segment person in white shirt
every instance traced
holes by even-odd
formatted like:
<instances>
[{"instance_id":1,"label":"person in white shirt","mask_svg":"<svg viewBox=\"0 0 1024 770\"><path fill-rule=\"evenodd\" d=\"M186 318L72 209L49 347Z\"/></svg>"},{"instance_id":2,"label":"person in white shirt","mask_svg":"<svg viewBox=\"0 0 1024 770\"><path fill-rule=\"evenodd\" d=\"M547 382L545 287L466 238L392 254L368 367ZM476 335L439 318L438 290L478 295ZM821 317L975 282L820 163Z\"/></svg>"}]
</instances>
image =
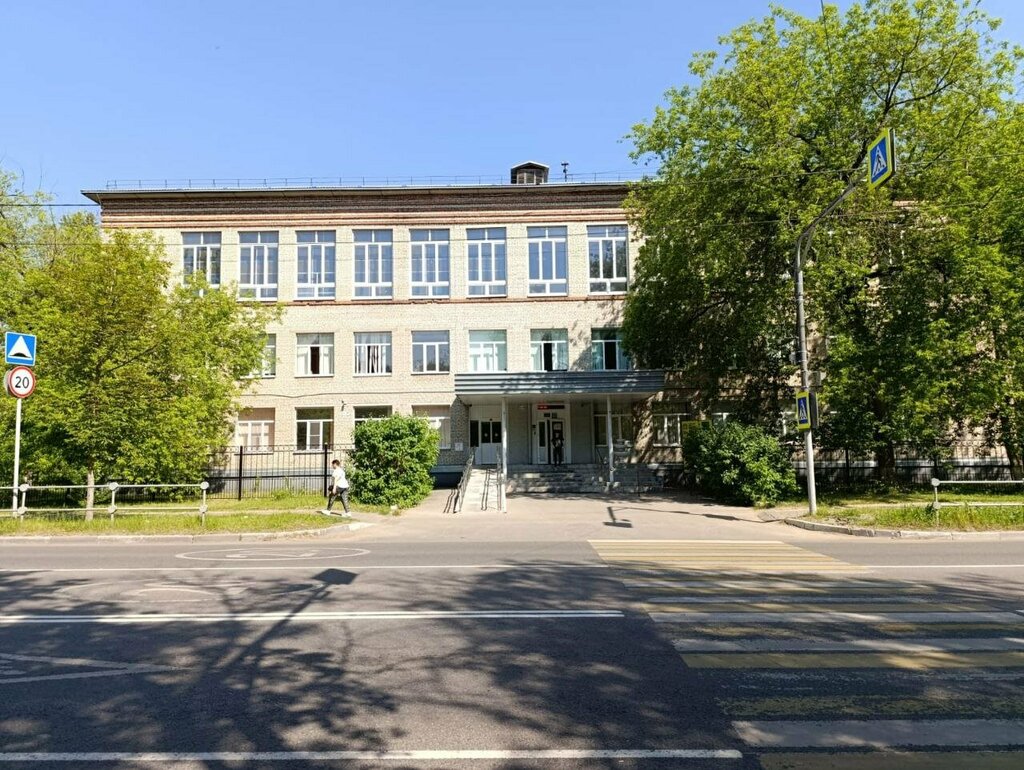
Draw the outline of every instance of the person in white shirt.
<instances>
[{"instance_id":1,"label":"person in white shirt","mask_svg":"<svg viewBox=\"0 0 1024 770\"><path fill-rule=\"evenodd\" d=\"M349 515L348 497L349 485L344 468L339 460L335 459L332 461L331 480L328 496L327 512L330 512L335 500L340 498L345 514Z\"/></svg>"}]
</instances>

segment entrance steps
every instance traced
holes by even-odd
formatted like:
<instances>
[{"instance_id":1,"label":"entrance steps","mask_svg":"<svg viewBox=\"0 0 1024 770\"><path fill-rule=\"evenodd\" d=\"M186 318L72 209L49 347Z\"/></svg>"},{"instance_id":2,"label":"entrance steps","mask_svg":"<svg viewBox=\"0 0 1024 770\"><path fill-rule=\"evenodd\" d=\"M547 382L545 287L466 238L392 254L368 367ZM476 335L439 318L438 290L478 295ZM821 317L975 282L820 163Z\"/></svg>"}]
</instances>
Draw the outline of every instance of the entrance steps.
<instances>
[{"instance_id":1,"label":"entrance steps","mask_svg":"<svg viewBox=\"0 0 1024 770\"><path fill-rule=\"evenodd\" d=\"M616 467L615 480L609 490L607 465L598 464L574 464L561 466L541 465L514 465L509 468L507 483L508 493L527 494L596 494L616 491L625 493L636 492L639 484L640 491L660 490L663 486L659 469L641 465L632 464Z\"/></svg>"}]
</instances>

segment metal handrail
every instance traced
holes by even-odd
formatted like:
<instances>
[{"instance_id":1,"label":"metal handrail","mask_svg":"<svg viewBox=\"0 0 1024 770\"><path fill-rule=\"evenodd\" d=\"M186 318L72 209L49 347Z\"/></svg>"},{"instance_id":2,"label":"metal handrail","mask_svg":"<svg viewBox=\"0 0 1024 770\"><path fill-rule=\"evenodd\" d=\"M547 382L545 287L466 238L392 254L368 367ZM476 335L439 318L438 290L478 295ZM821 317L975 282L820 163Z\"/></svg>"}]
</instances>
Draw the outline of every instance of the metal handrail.
<instances>
[{"instance_id":1,"label":"metal handrail","mask_svg":"<svg viewBox=\"0 0 1024 770\"><path fill-rule=\"evenodd\" d=\"M474 457L472 452L465 462L462 475L458 486L456 499L453 508L453 513L458 513L461 511L465 495L473 465Z\"/></svg>"},{"instance_id":2,"label":"metal handrail","mask_svg":"<svg viewBox=\"0 0 1024 770\"><path fill-rule=\"evenodd\" d=\"M932 477L931 482L933 489L933 501L932 505L933 511L938 512L942 504L938 499L939 488L942 484L959 485L1024 485L1024 480L973 480L967 481L943 480ZM983 502L963 501L965 502L949 503L949 505L959 505L979 507L1020 506L1024 505L1024 500L1020 503L994 502Z\"/></svg>"},{"instance_id":3,"label":"metal handrail","mask_svg":"<svg viewBox=\"0 0 1024 770\"><path fill-rule=\"evenodd\" d=\"M32 485L24 482L17 488L21 495L21 504L13 514L23 520L25 515L29 510L26 504L27 493L31 490L52 490L87 489L109 491L111 496L107 511L112 522L117 511L116 498L117 492L122 489L176 488L181 489L200 489L201 498L198 506L132 506L131 510L135 512L195 511L199 513L201 520L205 525L205 516L208 511L207 492L210 486L209 482L205 480L199 483L189 484L155 483L151 484L122 484L114 481L103 484L81 485ZM75 510L68 508L38 508L31 510L39 512L57 512Z\"/></svg>"},{"instance_id":4,"label":"metal handrail","mask_svg":"<svg viewBox=\"0 0 1024 770\"><path fill-rule=\"evenodd\" d=\"M502 455L499 453L497 458L496 469L496 484L498 492L498 505L501 512L507 512L505 492L505 472Z\"/></svg>"}]
</instances>

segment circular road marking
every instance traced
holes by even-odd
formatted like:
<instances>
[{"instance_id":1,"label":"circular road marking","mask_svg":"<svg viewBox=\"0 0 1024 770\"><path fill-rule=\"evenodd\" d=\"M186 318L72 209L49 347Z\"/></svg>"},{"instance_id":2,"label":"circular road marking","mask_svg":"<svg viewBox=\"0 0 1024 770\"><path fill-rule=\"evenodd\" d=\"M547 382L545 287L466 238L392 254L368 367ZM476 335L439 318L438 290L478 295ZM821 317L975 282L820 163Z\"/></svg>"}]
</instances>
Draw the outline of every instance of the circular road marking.
<instances>
[{"instance_id":1,"label":"circular road marking","mask_svg":"<svg viewBox=\"0 0 1024 770\"><path fill-rule=\"evenodd\" d=\"M216 561L300 561L334 559L346 558L368 554L369 550L356 548L316 549L223 549L203 551L196 551L177 554L176 558L193 560Z\"/></svg>"}]
</instances>

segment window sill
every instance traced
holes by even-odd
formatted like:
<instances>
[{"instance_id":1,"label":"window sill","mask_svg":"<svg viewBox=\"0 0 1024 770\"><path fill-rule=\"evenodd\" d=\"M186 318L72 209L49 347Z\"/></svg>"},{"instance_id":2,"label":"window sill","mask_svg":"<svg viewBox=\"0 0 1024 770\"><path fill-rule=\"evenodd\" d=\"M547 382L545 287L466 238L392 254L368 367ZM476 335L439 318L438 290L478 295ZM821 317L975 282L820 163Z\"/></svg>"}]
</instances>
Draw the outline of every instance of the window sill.
<instances>
[{"instance_id":1,"label":"window sill","mask_svg":"<svg viewBox=\"0 0 1024 770\"><path fill-rule=\"evenodd\" d=\"M388 377L392 376L392 372L380 373L359 373L357 372L352 374L354 377L363 378Z\"/></svg>"},{"instance_id":2,"label":"window sill","mask_svg":"<svg viewBox=\"0 0 1024 770\"><path fill-rule=\"evenodd\" d=\"M414 376L428 376L447 375L451 374L450 370L448 371L413 371L410 373Z\"/></svg>"},{"instance_id":3,"label":"window sill","mask_svg":"<svg viewBox=\"0 0 1024 770\"><path fill-rule=\"evenodd\" d=\"M296 374L294 375L296 379L323 379L330 378L336 376L332 373L327 374Z\"/></svg>"}]
</instances>

